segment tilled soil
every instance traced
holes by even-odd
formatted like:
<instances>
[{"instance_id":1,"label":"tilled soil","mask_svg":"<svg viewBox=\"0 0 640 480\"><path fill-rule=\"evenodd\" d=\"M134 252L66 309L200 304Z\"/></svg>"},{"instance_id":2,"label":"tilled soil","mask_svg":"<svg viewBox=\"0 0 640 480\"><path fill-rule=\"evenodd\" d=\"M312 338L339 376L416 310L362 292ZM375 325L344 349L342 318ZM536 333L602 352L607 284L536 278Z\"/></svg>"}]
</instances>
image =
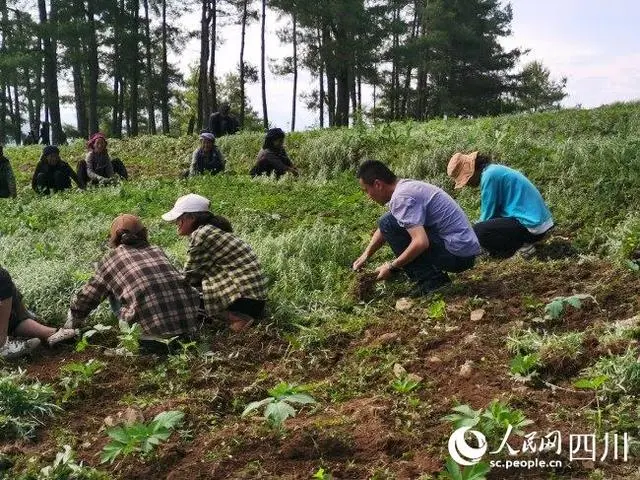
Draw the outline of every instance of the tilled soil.
<instances>
[{"instance_id":1,"label":"tilled soil","mask_svg":"<svg viewBox=\"0 0 640 480\"><path fill-rule=\"evenodd\" d=\"M640 278L600 261L571 259L555 262L486 262L456 278L454 291L442 295L447 309L444 318L429 318L428 307L432 299L418 299L408 311L395 311L395 298L378 296L365 279L355 291L359 300L372 299L377 308L369 324L358 333L333 333L309 349L293 348L287 340L289 334L264 323L245 335L214 334L209 355L188 360L189 373L184 378L170 368L150 381L149 372L162 371L163 359L106 357L96 346L77 354L68 347L44 352L30 362L21 363L31 377L55 384L64 363L99 358L108 365L64 407L64 412L47 421L32 442L0 442L0 451L17 460L17 470L32 456L49 464L64 443L72 443L79 458L87 464L108 470L115 478L136 479L310 478L321 466L336 479L394 478L407 479L425 478L443 471L451 425L441 420L458 402L479 410L497 398L522 411L534 424L526 430L547 433L558 429L563 435L563 451L568 451L568 434L594 431L585 412L594 404L593 392L577 390L571 385L579 371L605 353L595 333L587 333L580 356L573 364L559 364L542 373L542 380L534 385L518 382L508 374L512 355L506 350L506 338L514 329L533 328L558 333L573 331L595 332L616 321L636 315L640 310ZM99 453L106 443L105 417L118 418L127 408L134 408L148 421L159 412L175 409L185 412L185 424L146 461L132 456L111 465L99 465ZM261 399L278 380L308 384L320 404L304 408L280 430L269 429L259 418L239 417L248 402ZM586 478L596 466L604 472L604 478L627 479L638 469L637 458L625 464L618 462L591 464L565 461L565 468L555 470L556 478ZM534 319L554 297L589 292L597 301L586 301L581 309L568 308L561 320L541 326ZM394 364L423 380L410 398L391 389ZM489 479L549 478L550 470L492 470ZM479 321L470 321L470 312L481 307L485 313ZM523 441L515 436L512 445Z\"/></svg>"}]
</instances>

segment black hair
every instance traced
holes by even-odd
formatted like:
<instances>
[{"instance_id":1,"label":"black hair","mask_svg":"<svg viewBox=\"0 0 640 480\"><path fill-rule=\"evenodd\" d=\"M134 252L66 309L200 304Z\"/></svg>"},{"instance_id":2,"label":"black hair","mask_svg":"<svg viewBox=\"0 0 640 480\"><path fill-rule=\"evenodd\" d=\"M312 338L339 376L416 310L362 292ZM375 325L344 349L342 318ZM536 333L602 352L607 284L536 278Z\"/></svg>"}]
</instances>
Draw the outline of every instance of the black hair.
<instances>
[{"instance_id":1,"label":"black hair","mask_svg":"<svg viewBox=\"0 0 640 480\"><path fill-rule=\"evenodd\" d=\"M233 233L233 228L229 220L222 216L216 215L212 213L207 211L208 212L196 212L184 214L191 216L194 220L194 229L197 229L205 225L211 225L225 232L229 233Z\"/></svg>"},{"instance_id":2,"label":"black hair","mask_svg":"<svg viewBox=\"0 0 640 480\"><path fill-rule=\"evenodd\" d=\"M492 163L492 159L489 155L481 154L479 153L476 158L475 165L475 172L482 172L486 167Z\"/></svg>"},{"instance_id":3,"label":"black hair","mask_svg":"<svg viewBox=\"0 0 640 480\"><path fill-rule=\"evenodd\" d=\"M112 247L116 247L120 245L125 245L130 246L136 248L144 248L149 246L147 229L143 227L139 232L133 233L128 230L118 230L116 234L115 238L111 239L110 243Z\"/></svg>"},{"instance_id":4,"label":"black hair","mask_svg":"<svg viewBox=\"0 0 640 480\"><path fill-rule=\"evenodd\" d=\"M263 149L275 149L273 142L278 139L285 139L285 133L282 129L278 128L272 128L267 131L264 140L263 145Z\"/></svg>"},{"instance_id":5,"label":"black hair","mask_svg":"<svg viewBox=\"0 0 640 480\"><path fill-rule=\"evenodd\" d=\"M363 182L368 185L372 185L376 180L380 180L387 184L392 184L397 181L397 177L393 171L382 162L375 160L367 160L359 166L357 173L357 178L362 179Z\"/></svg>"}]
</instances>

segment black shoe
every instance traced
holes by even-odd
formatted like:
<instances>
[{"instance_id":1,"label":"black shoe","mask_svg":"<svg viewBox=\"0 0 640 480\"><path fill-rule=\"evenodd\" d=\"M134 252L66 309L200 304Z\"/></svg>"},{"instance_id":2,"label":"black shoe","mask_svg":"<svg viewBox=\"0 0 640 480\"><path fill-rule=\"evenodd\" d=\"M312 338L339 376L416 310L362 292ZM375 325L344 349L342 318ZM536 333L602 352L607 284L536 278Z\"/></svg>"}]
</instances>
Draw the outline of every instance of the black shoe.
<instances>
[{"instance_id":1,"label":"black shoe","mask_svg":"<svg viewBox=\"0 0 640 480\"><path fill-rule=\"evenodd\" d=\"M432 279L418 283L414 289L410 292L409 296L414 298L419 297L426 296L432 294L441 292L451 285L451 281L447 274L443 275L445 276L436 279Z\"/></svg>"}]
</instances>

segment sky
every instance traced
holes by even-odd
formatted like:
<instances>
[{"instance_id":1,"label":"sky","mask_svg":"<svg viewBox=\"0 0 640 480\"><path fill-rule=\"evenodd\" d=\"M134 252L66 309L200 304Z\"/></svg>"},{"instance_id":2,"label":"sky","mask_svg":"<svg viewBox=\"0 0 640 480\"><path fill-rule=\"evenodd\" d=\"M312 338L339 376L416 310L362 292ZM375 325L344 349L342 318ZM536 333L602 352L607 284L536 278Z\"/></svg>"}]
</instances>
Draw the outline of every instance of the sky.
<instances>
[{"instance_id":1,"label":"sky","mask_svg":"<svg viewBox=\"0 0 640 480\"><path fill-rule=\"evenodd\" d=\"M501 40L505 48L521 48L531 50L521 61L539 60L550 70L553 78L567 77L567 96L562 105L569 107L580 105L586 109L617 101L640 100L640 36L638 24L640 17L640 2L631 0L512 0L513 15L512 35ZM276 76L269 72L267 78L268 110L270 124L290 130L292 95L292 78ZM237 69L240 47L240 28L226 25L221 32L222 42L217 51L217 71L219 75ZM276 60L292 53L290 45L281 45L276 32L288 19L278 20L276 14L268 11L266 45L268 58ZM257 21L247 29L246 61L258 66L260 61L260 29ZM180 56L172 58L186 74L189 65L199 62L199 39L188 41ZM309 111L304 107L304 100L300 98L297 105L296 129L312 128L318 125L317 113ZM317 87L316 82L306 71L299 75L298 93L308 92ZM248 95L255 110L261 112L260 83L247 86ZM196 29L200 23L198 13L184 15L181 22ZM72 107L64 107L63 122L75 124L75 115ZM372 90L363 88L363 102L372 105Z\"/></svg>"}]
</instances>

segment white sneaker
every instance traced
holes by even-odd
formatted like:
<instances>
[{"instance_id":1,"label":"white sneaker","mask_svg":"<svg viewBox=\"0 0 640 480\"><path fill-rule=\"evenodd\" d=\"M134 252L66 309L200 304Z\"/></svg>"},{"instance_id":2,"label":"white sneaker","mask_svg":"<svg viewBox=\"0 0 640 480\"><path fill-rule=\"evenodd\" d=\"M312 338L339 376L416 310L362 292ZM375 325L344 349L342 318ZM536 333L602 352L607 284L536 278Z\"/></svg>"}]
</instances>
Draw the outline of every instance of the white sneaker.
<instances>
[{"instance_id":1,"label":"white sneaker","mask_svg":"<svg viewBox=\"0 0 640 480\"><path fill-rule=\"evenodd\" d=\"M536 249L535 245L531 244L525 244L520 248L518 249L514 255L514 258L519 258L528 259L532 257L535 253Z\"/></svg>"},{"instance_id":2,"label":"white sneaker","mask_svg":"<svg viewBox=\"0 0 640 480\"><path fill-rule=\"evenodd\" d=\"M7 340L4 345L0 349L0 358L9 360L10 359L15 359L29 354L39 347L41 343L40 339L36 338L25 340Z\"/></svg>"},{"instance_id":3,"label":"white sneaker","mask_svg":"<svg viewBox=\"0 0 640 480\"><path fill-rule=\"evenodd\" d=\"M50 348L57 344L66 342L73 339L78 336L78 331L73 329L59 328L55 333L48 337L46 341Z\"/></svg>"}]
</instances>

